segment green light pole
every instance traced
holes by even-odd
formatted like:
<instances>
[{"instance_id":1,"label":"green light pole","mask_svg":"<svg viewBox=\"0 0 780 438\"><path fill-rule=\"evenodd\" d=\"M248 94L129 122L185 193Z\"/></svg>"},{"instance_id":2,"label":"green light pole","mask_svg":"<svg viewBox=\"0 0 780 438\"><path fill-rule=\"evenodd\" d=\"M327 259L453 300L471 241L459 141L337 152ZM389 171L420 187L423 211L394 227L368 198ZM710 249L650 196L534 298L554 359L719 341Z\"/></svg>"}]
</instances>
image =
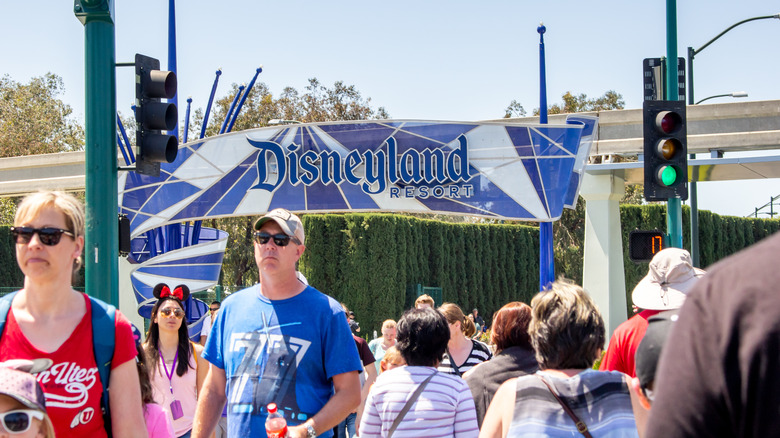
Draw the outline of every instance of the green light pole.
<instances>
[{"instance_id":1,"label":"green light pole","mask_svg":"<svg viewBox=\"0 0 780 438\"><path fill-rule=\"evenodd\" d=\"M74 14L85 27L85 93L86 97L85 116L85 133L86 240L84 252L86 274L85 281L87 294L118 306L118 230L117 207L118 203L117 184L115 41L114 14L113 0L74 0Z\"/></svg>"},{"instance_id":2,"label":"green light pole","mask_svg":"<svg viewBox=\"0 0 780 438\"><path fill-rule=\"evenodd\" d=\"M676 0L667 0L666 5L666 32L667 58L669 65L666 71L666 82L667 86L665 88L666 100L673 101L677 101L679 92L678 88L677 49L677 33ZM667 232L669 236L670 246L678 248L682 248L682 225L681 202L681 198L669 198L667 201Z\"/></svg>"},{"instance_id":3,"label":"green light pole","mask_svg":"<svg viewBox=\"0 0 780 438\"><path fill-rule=\"evenodd\" d=\"M753 17L738 22L725 29L713 38L696 50L689 46L687 50L688 80L688 105L694 105L694 84L693 61L695 56L715 41L734 28L741 25L752 21L768 19L780 19L780 14ZM696 181L692 181L689 186L689 194L691 210L691 218L690 222L691 234L691 253L693 265L700 268L698 213L697 186ZM695 159L695 154L690 154L689 159ZM735 97L743 97L741 96L732 96ZM701 103L704 99L696 104Z\"/></svg>"}]
</instances>

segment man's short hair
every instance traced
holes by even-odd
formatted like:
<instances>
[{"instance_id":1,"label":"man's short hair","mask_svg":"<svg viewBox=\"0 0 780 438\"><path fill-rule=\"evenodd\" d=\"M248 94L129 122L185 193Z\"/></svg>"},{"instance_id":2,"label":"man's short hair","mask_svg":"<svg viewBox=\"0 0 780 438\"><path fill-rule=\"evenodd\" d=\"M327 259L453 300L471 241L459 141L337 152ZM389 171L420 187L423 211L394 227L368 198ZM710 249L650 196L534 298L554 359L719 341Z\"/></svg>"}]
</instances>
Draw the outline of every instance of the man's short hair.
<instances>
[{"instance_id":1,"label":"man's short hair","mask_svg":"<svg viewBox=\"0 0 780 438\"><path fill-rule=\"evenodd\" d=\"M590 297L581 287L566 280L558 280L553 283L550 288L538 293L531 301L532 317L529 333L541 369L568 369L591 368L605 342L605 327L600 312Z\"/></svg>"},{"instance_id":2,"label":"man's short hair","mask_svg":"<svg viewBox=\"0 0 780 438\"><path fill-rule=\"evenodd\" d=\"M442 314L431 308L418 309L414 308L406 311L397 325L396 347L408 365L415 366L430 366L434 367L438 365L446 349L450 334L447 321Z\"/></svg>"},{"instance_id":3,"label":"man's short hair","mask_svg":"<svg viewBox=\"0 0 780 438\"><path fill-rule=\"evenodd\" d=\"M415 302L415 308L420 304L427 304L434 308L435 304L435 303L432 297L426 294L421 295L416 298Z\"/></svg>"},{"instance_id":4,"label":"man's short hair","mask_svg":"<svg viewBox=\"0 0 780 438\"><path fill-rule=\"evenodd\" d=\"M212 305L215 304L221 307L221 302L217 300L213 300L215 301L212 301L211 305L212 303Z\"/></svg>"}]
</instances>

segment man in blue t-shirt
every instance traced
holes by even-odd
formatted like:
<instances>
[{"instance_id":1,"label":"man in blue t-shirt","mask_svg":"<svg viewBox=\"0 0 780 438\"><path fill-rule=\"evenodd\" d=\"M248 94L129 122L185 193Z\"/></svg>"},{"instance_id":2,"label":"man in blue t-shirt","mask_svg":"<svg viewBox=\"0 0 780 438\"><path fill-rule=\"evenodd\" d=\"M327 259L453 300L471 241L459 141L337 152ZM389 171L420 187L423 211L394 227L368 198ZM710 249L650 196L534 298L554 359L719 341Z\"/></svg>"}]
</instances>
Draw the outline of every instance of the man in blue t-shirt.
<instances>
[{"instance_id":1,"label":"man in blue t-shirt","mask_svg":"<svg viewBox=\"0 0 780 438\"><path fill-rule=\"evenodd\" d=\"M263 436L268 403L276 403L279 411L287 420L290 437L332 437L332 429L357 407L360 401L360 384L357 371L362 368L358 353L341 305L332 298L301 282L296 276L296 263L305 250L303 226L299 218L285 209L275 209L255 222L254 253L262 282L228 297L223 302L203 352L203 357L210 362L209 371L200 393L193 428L193 438L205 438L213 432L225 404L227 409L229 437L250 436Z\"/></svg>"}]
</instances>

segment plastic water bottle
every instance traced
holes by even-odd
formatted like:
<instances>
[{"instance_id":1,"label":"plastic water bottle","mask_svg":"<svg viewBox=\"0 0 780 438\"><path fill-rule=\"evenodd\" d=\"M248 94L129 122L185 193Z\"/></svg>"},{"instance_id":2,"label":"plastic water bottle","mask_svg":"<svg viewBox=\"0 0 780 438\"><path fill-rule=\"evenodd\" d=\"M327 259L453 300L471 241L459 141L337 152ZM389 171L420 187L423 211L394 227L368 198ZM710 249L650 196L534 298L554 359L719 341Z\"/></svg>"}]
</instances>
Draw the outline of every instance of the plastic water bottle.
<instances>
[{"instance_id":1,"label":"plastic water bottle","mask_svg":"<svg viewBox=\"0 0 780 438\"><path fill-rule=\"evenodd\" d=\"M281 414L277 412L277 405L274 403L270 403L267 407L268 413L265 425L268 438L288 438L288 433L287 424L285 419Z\"/></svg>"}]
</instances>

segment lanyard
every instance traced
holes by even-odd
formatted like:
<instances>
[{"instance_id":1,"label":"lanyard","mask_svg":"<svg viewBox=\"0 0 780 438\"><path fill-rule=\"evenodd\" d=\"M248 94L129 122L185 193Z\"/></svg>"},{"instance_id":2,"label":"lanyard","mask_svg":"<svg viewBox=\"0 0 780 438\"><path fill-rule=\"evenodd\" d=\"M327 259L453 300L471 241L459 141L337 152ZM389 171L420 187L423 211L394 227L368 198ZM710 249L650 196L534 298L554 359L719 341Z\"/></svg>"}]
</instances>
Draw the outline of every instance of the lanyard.
<instances>
[{"instance_id":1,"label":"lanyard","mask_svg":"<svg viewBox=\"0 0 780 438\"><path fill-rule=\"evenodd\" d=\"M161 350L159 350L160 357L165 371L166 376L169 381L169 387L172 395L173 395L172 380L176 368L176 364L178 356L178 348L177 348L170 373L169 373Z\"/></svg>"}]
</instances>

